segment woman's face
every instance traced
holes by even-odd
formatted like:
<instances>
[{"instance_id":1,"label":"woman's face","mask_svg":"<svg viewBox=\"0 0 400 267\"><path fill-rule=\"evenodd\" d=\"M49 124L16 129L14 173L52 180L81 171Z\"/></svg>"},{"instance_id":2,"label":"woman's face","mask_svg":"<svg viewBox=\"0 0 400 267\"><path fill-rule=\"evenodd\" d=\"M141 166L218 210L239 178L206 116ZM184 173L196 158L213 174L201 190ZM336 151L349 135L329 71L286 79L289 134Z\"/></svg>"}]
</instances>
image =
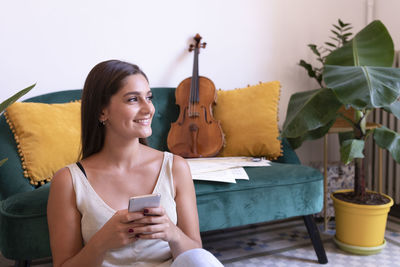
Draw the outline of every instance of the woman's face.
<instances>
[{"instance_id":1,"label":"woman's face","mask_svg":"<svg viewBox=\"0 0 400 267\"><path fill-rule=\"evenodd\" d=\"M135 74L125 78L123 85L116 94L111 97L109 105L103 110L99 120L105 121L106 134L111 134L127 138L144 138L149 137L152 133L151 124L155 109L152 103L152 93L148 83L144 76L140 74Z\"/></svg>"}]
</instances>

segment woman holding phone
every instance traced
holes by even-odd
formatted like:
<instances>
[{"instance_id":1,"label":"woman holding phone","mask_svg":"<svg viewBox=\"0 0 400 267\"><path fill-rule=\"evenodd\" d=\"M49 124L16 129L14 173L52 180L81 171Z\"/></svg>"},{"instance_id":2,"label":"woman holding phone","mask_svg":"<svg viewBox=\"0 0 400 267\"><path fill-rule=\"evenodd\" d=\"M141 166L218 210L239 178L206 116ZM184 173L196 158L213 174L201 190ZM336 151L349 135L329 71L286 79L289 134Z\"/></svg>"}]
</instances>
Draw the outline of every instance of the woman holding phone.
<instances>
[{"instance_id":1,"label":"woman holding phone","mask_svg":"<svg viewBox=\"0 0 400 267\"><path fill-rule=\"evenodd\" d=\"M202 248L194 187L189 168L184 159L171 153L158 151L145 145L145 139L152 134L151 123L155 111L152 101L152 95L146 75L136 65L116 60L98 63L90 72L85 82L82 97L82 160L58 171L52 181L48 203L48 220L53 261L54 266L219 266L223 266L212 254ZM129 197L160 193L161 197L160 206L141 210L136 212L127 212Z\"/></svg>"}]
</instances>

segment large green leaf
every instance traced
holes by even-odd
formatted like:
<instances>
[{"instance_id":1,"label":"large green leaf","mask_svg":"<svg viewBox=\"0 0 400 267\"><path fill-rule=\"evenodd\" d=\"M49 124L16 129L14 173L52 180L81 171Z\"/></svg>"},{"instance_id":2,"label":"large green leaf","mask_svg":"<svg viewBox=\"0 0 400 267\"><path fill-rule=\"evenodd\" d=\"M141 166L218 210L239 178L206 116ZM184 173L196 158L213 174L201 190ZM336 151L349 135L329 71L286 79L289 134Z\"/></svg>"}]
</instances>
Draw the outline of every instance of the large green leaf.
<instances>
[{"instance_id":1,"label":"large green leaf","mask_svg":"<svg viewBox=\"0 0 400 267\"><path fill-rule=\"evenodd\" d=\"M351 132L339 132L338 135L339 140L339 144L342 145L344 141L352 139L355 139L355 136L354 131L349 131Z\"/></svg>"},{"instance_id":2,"label":"large green leaf","mask_svg":"<svg viewBox=\"0 0 400 267\"><path fill-rule=\"evenodd\" d=\"M400 95L400 69L398 68L375 67L363 66L339 66L325 65L324 75L323 73L325 84L334 91L338 99L344 104L350 105L356 109L387 107L397 99Z\"/></svg>"},{"instance_id":3,"label":"large green leaf","mask_svg":"<svg viewBox=\"0 0 400 267\"><path fill-rule=\"evenodd\" d=\"M283 124L282 136L291 138L295 138L303 136L308 132L318 129L326 125L336 118L336 113L342 104L337 99L332 90L325 88L322 88L293 94L290 99L288 107L287 114L284 125Z\"/></svg>"},{"instance_id":4,"label":"large green leaf","mask_svg":"<svg viewBox=\"0 0 400 267\"><path fill-rule=\"evenodd\" d=\"M394 57L394 47L392 39L388 31L381 21L375 20L369 24L359 32L347 43L327 56L325 64L331 65L354 66L379 66L388 67L392 66Z\"/></svg>"},{"instance_id":5,"label":"large green leaf","mask_svg":"<svg viewBox=\"0 0 400 267\"><path fill-rule=\"evenodd\" d=\"M353 161L354 158L364 158L363 149L364 151L364 144L365 144L363 140L353 139L349 139L342 142L340 149L341 159L344 164L348 164Z\"/></svg>"},{"instance_id":6,"label":"large green leaf","mask_svg":"<svg viewBox=\"0 0 400 267\"><path fill-rule=\"evenodd\" d=\"M400 120L400 101L396 101L394 102L389 106L384 107L385 111L386 111L393 114L396 118Z\"/></svg>"},{"instance_id":7,"label":"large green leaf","mask_svg":"<svg viewBox=\"0 0 400 267\"><path fill-rule=\"evenodd\" d=\"M20 91L12 96L1 103L0 104L0 113L4 111L8 106L12 104L21 97L30 91L36 84L34 84Z\"/></svg>"},{"instance_id":8,"label":"large green leaf","mask_svg":"<svg viewBox=\"0 0 400 267\"><path fill-rule=\"evenodd\" d=\"M376 143L379 147L383 148L389 151L394 159L397 163L400 163L400 134L387 128L383 126L380 127L375 129L374 132L374 139Z\"/></svg>"},{"instance_id":9,"label":"large green leaf","mask_svg":"<svg viewBox=\"0 0 400 267\"><path fill-rule=\"evenodd\" d=\"M300 147L304 141L309 140L315 140L321 138L325 135L326 135L329 130L332 126L336 120L336 118L334 119L323 126L305 133L304 135L293 138L287 138L290 144L293 149L296 149Z\"/></svg>"}]
</instances>

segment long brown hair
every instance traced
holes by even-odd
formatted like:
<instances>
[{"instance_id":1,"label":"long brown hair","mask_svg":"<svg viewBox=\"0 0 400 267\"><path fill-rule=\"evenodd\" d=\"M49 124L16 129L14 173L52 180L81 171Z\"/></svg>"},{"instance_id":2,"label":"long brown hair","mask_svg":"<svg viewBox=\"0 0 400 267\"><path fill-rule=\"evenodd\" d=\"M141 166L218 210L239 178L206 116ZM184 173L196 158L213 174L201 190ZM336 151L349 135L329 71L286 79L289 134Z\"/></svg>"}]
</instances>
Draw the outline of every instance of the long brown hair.
<instances>
[{"instance_id":1,"label":"long brown hair","mask_svg":"<svg viewBox=\"0 0 400 267\"><path fill-rule=\"evenodd\" d=\"M124 79L128 76L136 74L141 74L148 80L145 74L137 65L117 60L109 60L97 64L89 73L86 79L83 90L82 95L81 120L81 129L82 149L81 153L82 159L86 158L95 153L99 152L102 148L104 144L105 134L105 127L99 120L102 110L109 104L111 96L117 93L123 85ZM146 139L139 138L141 144L147 144Z\"/></svg>"}]
</instances>

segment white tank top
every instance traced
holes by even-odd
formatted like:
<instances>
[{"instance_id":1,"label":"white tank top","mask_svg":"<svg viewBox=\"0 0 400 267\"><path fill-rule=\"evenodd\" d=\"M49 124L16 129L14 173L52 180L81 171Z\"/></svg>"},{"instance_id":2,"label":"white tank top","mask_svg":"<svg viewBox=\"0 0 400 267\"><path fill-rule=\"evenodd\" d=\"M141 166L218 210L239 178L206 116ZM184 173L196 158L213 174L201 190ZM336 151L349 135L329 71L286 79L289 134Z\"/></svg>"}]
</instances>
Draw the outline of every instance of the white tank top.
<instances>
[{"instance_id":1,"label":"white tank top","mask_svg":"<svg viewBox=\"0 0 400 267\"><path fill-rule=\"evenodd\" d=\"M81 230L84 243L85 245L97 231L113 216L116 211L106 204L100 196L95 191L92 187L84 174L76 164L67 165L70 171L76 196L77 207L82 216L81 221ZM140 240L118 249L111 250L106 253L102 266L106 267L113 266L170 266L172 262L172 256L168 242L160 240ZM156 185L152 193L161 193L161 203L172 222L176 225L177 221L176 204L174 200L175 196L172 171L173 155L168 152L164 152L164 158Z\"/></svg>"}]
</instances>

